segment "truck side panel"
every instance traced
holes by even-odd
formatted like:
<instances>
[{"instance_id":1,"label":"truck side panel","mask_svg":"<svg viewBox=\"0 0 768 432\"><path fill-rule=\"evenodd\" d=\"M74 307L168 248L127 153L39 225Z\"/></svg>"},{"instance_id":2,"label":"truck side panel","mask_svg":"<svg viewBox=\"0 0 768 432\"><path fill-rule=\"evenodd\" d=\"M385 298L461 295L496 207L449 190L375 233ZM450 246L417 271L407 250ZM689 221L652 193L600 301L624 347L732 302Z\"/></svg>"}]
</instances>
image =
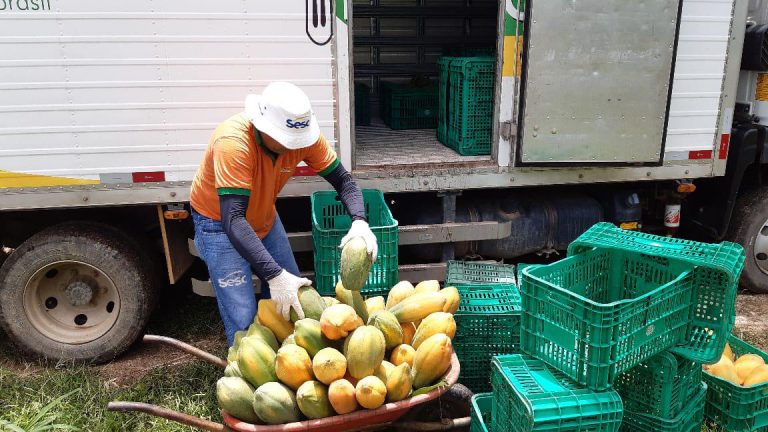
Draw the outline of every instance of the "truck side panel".
<instances>
[{"instance_id":1,"label":"truck side panel","mask_svg":"<svg viewBox=\"0 0 768 432\"><path fill-rule=\"evenodd\" d=\"M121 182L138 172L162 172L164 181L191 180L211 132L220 121L242 110L245 94L259 92L269 81L288 80L302 87L309 94L325 135L335 143L333 53L331 44L318 46L307 37L305 2L289 2L227 1L209 2L176 0L160 2L144 1L118 2L85 1L55 3L52 11L6 11L0 14L0 93L0 188L72 183L66 180L42 182L38 175L106 182ZM333 10L327 10L328 18L333 19Z\"/></svg>"}]
</instances>

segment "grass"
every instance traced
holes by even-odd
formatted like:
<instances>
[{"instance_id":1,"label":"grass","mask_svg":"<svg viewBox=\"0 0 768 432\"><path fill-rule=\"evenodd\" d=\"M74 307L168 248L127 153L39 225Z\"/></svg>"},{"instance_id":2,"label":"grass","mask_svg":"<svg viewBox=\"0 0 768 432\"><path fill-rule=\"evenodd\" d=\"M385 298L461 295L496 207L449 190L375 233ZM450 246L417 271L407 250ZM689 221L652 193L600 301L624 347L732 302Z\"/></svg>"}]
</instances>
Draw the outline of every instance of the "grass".
<instances>
[{"instance_id":1,"label":"grass","mask_svg":"<svg viewBox=\"0 0 768 432\"><path fill-rule=\"evenodd\" d=\"M177 423L140 413L119 413L106 410L107 403L115 400L145 402L169 408L214 421L221 422L214 392L215 382L223 373L218 368L199 361L186 361L178 365L162 365L178 357L175 352L163 351L153 361L160 366L147 365L139 355L136 360L124 361L105 366L76 366L24 360L16 356L5 335L0 332L0 431L27 432L73 430L100 432L115 431L138 431L171 432L196 430ZM149 333L166 335L184 340L197 340L204 338L219 342L213 354L224 356L223 331L214 300L177 292L169 294L163 299L148 328Z\"/></svg>"},{"instance_id":2,"label":"grass","mask_svg":"<svg viewBox=\"0 0 768 432\"><path fill-rule=\"evenodd\" d=\"M220 421L212 389L222 371L214 367L198 362L178 368L160 368L152 371L139 381L126 388L112 388L89 367L78 367L61 369L47 368L31 377L22 378L6 370L0 370L0 406L4 407L0 415L0 430L4 421L18 428L4 426L9 430L21 430L27 432L38 430L62 430L69 429L87 431L158 431L164 432L193 430L175 423L142 414L110 412L106 410L107 403L113 400L144 401L212 420ZM38 428L45 425L54 426L47 429Z\"/></svg>"}]
</instances>

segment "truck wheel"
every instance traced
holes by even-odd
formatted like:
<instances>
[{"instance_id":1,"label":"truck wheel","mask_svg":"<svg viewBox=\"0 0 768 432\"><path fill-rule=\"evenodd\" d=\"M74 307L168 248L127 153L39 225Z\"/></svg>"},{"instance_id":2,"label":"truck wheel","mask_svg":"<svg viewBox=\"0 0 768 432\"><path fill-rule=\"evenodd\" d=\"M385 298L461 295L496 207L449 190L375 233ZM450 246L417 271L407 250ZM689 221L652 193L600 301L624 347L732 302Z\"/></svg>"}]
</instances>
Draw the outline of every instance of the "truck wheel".
<instances>
[{"instance_id":1,"label":"truck wheel","mask_svg":"<svg viewBox=\"0 0 768 432\"><path fill-rule=\"evenodd\" d=\"M10 255L0 270L0 324L16 344L27 353L52 359L99 363L110 360L124 351L139 337L149 318L156 296L156 279L136 242L123 232L107 225L87 222L71 222L47 228L28 239Z\"/></svg>"},{"instance_id":2,"label":"truck wheel","mask_svg":"<svg viewBox=\"0 0 768 432\"><path fill-rule=\"evenodd\" d=\"M727 238L744 246L746 256L745 263L740 282L741 287L756 293L768 293L768 188L761 188L745 194L738 200Z\"/></svg>"}]
</instances>

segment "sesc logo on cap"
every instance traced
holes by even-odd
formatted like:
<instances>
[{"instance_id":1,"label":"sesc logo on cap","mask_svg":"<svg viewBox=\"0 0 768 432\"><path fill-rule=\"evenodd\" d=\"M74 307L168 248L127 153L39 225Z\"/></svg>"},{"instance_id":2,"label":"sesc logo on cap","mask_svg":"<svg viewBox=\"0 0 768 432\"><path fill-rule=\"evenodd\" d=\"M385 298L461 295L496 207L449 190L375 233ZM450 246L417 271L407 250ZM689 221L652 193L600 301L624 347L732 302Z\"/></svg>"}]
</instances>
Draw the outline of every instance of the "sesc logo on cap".
<instances>
[{"instance_id":1,"label":"sesc logo on cap","mask_svg":"<svg viewBox=\"0 0 768 432\"><path fill-rule=\"evenodd\" d=\"M305 116L298 117L295 119L289 119L291 118L286 119L286 127L290 129L303 129L309 127L311 118L308 114Z\"/></svg>"}]
</instances>

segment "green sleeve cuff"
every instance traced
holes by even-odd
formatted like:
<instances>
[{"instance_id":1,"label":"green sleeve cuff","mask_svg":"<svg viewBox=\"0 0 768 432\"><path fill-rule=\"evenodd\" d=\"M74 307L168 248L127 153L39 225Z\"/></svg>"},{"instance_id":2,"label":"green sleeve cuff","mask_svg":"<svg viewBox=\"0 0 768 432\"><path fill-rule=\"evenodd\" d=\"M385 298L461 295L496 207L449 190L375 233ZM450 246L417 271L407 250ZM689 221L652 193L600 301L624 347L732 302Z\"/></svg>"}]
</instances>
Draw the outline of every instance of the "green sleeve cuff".
<instances>
[{"instance_id":1,"label":"green sleeve cuff","mask_svg":"<svg viewBox=\"0 0 768 432\"><path fill-rule=\"evenodd\" d=\"M223 195L233 195L250 196L251 192L250 190L242 188L218 188L216 193L220 196Z\"/></svg>"},{"instance_id":2,"label":"green sleeve cuff","mask_svg":"<svg viewBox=\"0 0 768 432\"><path fill-rule=\"evenodd\" d=\"M328 167L327 167L318 173L318 175L325 177L326 176L339 166L340 162L337 157Z\"/></svg>"}]
</instances>

